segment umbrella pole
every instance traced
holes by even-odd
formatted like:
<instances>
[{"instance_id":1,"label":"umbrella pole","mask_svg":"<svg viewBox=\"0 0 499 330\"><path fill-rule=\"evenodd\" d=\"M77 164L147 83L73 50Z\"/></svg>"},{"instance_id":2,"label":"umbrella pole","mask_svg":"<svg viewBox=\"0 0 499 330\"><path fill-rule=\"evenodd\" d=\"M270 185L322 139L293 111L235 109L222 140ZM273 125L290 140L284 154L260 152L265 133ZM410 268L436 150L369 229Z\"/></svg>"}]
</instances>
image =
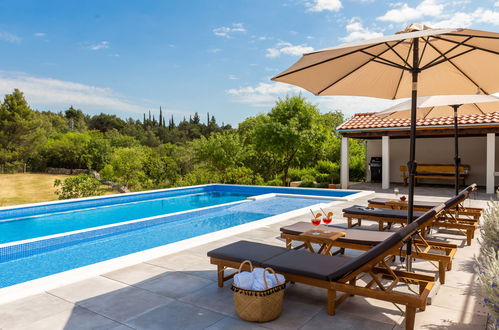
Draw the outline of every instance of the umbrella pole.
<instances>
[{"instance_id":1,"label":"umbrella pole","mask_svg":"<svg viewBox=\"0 0 499 330\"><path fill-rule=\"evenodd\" d=\"M417 96L417 88L419 69L419 42L418 38L413 38L413 54L412 77L411 113L410 140L410 155L408 164L409 176L409 180L407 224L410 224L413 220L414 191L415 183L414 179L417 165L415 161L416 135L416 128ZM410 273L412 270L412 237L409 237L406 244L407 259L406 260L406 268Z\"/></svg>"},{"instance_id":2,"label":"umbrella pole","mask_svg":"<svg viewBox=\"0 0 499 330\"><path fill-rule=\"evenodd\" d=\"M455 193L456 197L459 191L459 170L461 161L459 156L458 145L458 128L457 111L460 105L453 105L454 113L454 135L455 153L454 157L455 163Z\"/></svg>"}]
</instances>

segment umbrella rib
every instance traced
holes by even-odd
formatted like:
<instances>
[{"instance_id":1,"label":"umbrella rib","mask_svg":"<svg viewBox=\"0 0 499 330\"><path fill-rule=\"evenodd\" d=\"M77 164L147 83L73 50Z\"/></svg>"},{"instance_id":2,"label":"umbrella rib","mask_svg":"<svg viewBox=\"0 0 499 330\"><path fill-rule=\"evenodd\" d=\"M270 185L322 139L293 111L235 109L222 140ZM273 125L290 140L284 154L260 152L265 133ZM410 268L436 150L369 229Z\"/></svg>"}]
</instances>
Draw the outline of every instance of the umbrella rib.
<instances>
[{"instance_id":1,"label":"umbrella rib","mask_svg":"<svg viewBox=\"0 0 499 330\"><path fill-rule=\"evenodd\" d=\"M429 67L431 67L433 63L442 58L447 54L463 44L470 39L472 38L470 37L465 40L456 45L455 45L441 55L436 57L425 65L422 69ZM472 47L470 46L469 46L467 47Z\"/></svg>"},{"instance_id":2,"label":"umbrella rib","mask_svg":"<svg viewBox=\"0 0 499 330\"><path fill-rule=\"evenodd\" d=\"M397 94L400 87L401 82L404 74L404 71L402 70L396 87L394 91L394 93L392 99L395 99ZM409 57L410 56L413 45L413 43L411 43L409 49L409 51L407 53L407 57L406 62Z\"/></svg>"},{"instance_id":3,"label":"umbrella rib","mask_svg":"<svg viewBox=\"0 0 499 330\"><path fill-rule=\"evenodd\" d=\"M392 46L391 46L386 42L385 41L385 45L390 48L390 50L405 63L406 67L409 67L410 69L411 66L398 52L394 50ZM412 47L412 44L411 45Z\"/></svg>"},{"instance_id":4,"label":"umbrella rib","mask_svg":"<svg viewBox=\"0 0 499 330\"><path fill-rule=\"evenodd\" d=\"M470 36L478 38L493 39L499 39L499 37L489 36L472 35L468 34L463 34L449 33L444 34L450 36L454 36L463 37Z\"/></svg>"},{"instance_id":5,"label":"umbrella rib","mask_svg":"<svg viewBox=\"0 0 499 330\"><path fill-rule=\"evenodd\" d=\"M361 65L356 67L356 68L344 75L332 83L330 84L325 88L319 91L316 95L319 95L339 82L355 72L371 62L372 61L376 59L374 58L372 58L370 59ZM388 48L384 50L378 55L376 56L378 57L382 55L388 51L389 50ZM388 65L389 64L385 63L377 62L384 65Z\"/></svg>"},{"instance_id":6,"label":"umbrella rib","mask_svg":"<svg viewBox=\"0 0 499 330\"><path fill-rule=\"evenodd\" d=\"M410 71L411 70L399 64L394 63L390 61L386 61L385 59L381 58L379 59L372 59L372 61L377 63L389 66L394 67L398 69Z\"/></svg>"},{"instance_id":7,"label":"umbrella rib","mask_svg":"<svg viewBox=\"0 0 499 330\"><path fill-rule=\"evenodd\" d=\"M472 47L478 50L479 50L497 55L499 55L499 52L481 47L480 47L473 45L469 45L465 43L463 45L470 47ZM459 42L452 40L445 38L443 38L440 36L435 35L434 38L449 42L456 44ZM474 36L472 37L476 37L478 36Z\"/></svg>"},{"instance_id":8,"label":"umbrella rib","mask_svg":"<svg viewBox=\"0 0 499 330\"><path fill-rule=\"evenodd\" d=\"M450 60L448 60L448 64L449 63L468 79L471 82L485 94L490 94L487 92L482 88L470 77L460 68L454 63ZM434 45L430 43L429 45L436 51L444 56L444 58L446 58L439 49L437 49Z\"/></svg>"},{"instance_id":9,"label":"umbrella rib","mask_svg":"<svg viewBox=\"0 0 499 330\"><path fill-rule=\"evenodd\" d=\"M316 63L311 64L301 68L275 76L272 80L275 80L288 75L308 69L315 66L335 60L355 53L381 45L382 43L377 43L365 47L361 49L357 49L355 50L339 56L327 59L324 60ZM397 42L394 46L396 46L404 41L406 39L402 39ZM386 50L382 52L386 52Z\"/></svg>"},{"instance_id":10,"label":"umbrella rib","mask_svg":"<svg viewBox=\"0 0 499 330\"><path fill-rule=\"evenodd\" d=\"M421 38L424 40L425 40L425 45L424 43L423 49L420 56L418 64L418 67L420 67L422 61L428 44L429 42L429 37L425 38Z\"/></svg>"},{"instance_id":11,"label":"umbrella rib","mask_svg":"<svg viewBox=\"0 0 499 330\"><path fill-rule=\"evenodd\" d=\"M434 106L430 108L428 112L427 112L423 118L424 121L430 113L435 107Z\"/></svg>"},{"instance_id":12,"label":"umbrella rib","mask_svg":"<svg viewBox=\"0 0 499 330\"><path fill-rule=\"evenodd\" d=\"M473 104L481 113L485 115L485 112L479 107L477 103L473 103Z\"/></svg>"},{"instance_id":13,"label":"umbrella rib","mask_svg":"<svg viewBox=\"0 0 499 330\"><path fill-rule=\"evenodd\" d=\"M450 60L455 58L466 54L472 51L477 50L472 48L455 55L454 55L450 57L441 56L442 58L442 59L431 65L426 65L421 69L424 70L440 64L444 62L450 61Z\"/></svg>"}]
</instances>

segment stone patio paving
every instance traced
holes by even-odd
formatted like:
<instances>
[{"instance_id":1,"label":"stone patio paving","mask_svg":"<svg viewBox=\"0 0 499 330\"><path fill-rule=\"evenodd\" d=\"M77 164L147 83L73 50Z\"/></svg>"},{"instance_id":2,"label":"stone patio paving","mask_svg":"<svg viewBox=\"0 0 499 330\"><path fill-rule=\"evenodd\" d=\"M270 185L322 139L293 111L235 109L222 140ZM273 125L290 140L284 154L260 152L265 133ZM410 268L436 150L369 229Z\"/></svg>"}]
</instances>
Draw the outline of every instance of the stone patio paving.
<instances>
[{"instance_id":1,"label":"stone patio paving","mask_svg":"<svg viewBox=\"0 0 499 330\"><path fill-rule=\"evenodd\" d=\"M210 264L206 252L214 248L243 239L284 246L279 236L279 229L282 225L309 219L305 216L288 220L139 264L42 293L0 306L0 329L38 329L209 329L404 329L403 316L393 304L357 296L349 298L338 307L336 316L331 317L326 314L326 294L325 290L297 284L287 286L282 316L271 322L259 324L248 323L238 319L233 309L230 284L221 289L217 288L215 267ZM461 246L454 260L452 271L447 273L446 284L437 286L438 291L432 298L432 304L423 312L417 312L416 319L416 329L484 329L486 321L486 313L478 293L476 273L473 268L473 257L478 250L476 237L471 246L464 246L464 237L436 232L435 236ZM416 192L421 199L442 200L451 193L452 189L443 188L417 187ZM341 209L354 204L365 205L368 197L334 206L330 209L335 213L333 223L345 223L341 216ZM475 207L485 207L489 196L479 193L468 204ZM437 273L427 262L416 262L414 266L418 270ZM391 193L378 190L375 197L393 197ZM377 189L376 185L364 185L352 188ZM346 255L353 255L360 252L348 250Z\"/></svg>"}]
</instances>

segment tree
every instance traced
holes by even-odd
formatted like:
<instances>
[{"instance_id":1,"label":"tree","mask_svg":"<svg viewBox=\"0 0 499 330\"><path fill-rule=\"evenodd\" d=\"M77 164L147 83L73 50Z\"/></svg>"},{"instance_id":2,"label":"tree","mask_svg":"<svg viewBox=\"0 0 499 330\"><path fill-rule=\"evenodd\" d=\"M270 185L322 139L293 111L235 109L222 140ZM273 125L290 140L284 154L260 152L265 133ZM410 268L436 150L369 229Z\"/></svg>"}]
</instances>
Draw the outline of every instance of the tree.
<instances>
[{"instance_id":1,"label":"tree","mask_svg":"<svg viewBox=\"0 0 499 330\"><path fill-rule=\"evenodd\" d=\"M0 106L0 163L4 164L8 163L25 162L29 156L36 148L38 144L37 140L42 132L38 129L40 123L35 116L35 112L30 108L21 91L16 88L12 94L6 94L3 102Z\"/></svg>"},{"instance_id":2,"label":"tree","mask_svg":"<svg viewBox=\"0 0 499 330\"><path fill-rule=\"evenodd\" d=\"M221 182L228 184L236 184L255 185L259 185L263 184L263 178L258 174L253 173L253 171L246 167L242 166L240 167L233 167L227 168L221 176Z\"/></svg>"},{"instance_id":3,"label":"tree","mask_svg":"<svg viewBox=\"0 0 499 330\"><path fill-rule=\"evenodd\" d=\"M194 117L192 119L192 123L196 125L199 125L200 123L200 117L198 113L199 112L195 112Z\"/></svg>"},{"instance_id":4,"label":"tree","mask_svg":"<svg viewBox=\"0 0 499 330\"><path fill-rule=\"evenodd\" d=\"M76 109L72 106L69 107L64 113L64 117L67 119L69 127L73 130L83 131L87 129L86 118L84 114L81 110L77 109Z\"/></svg>"},{"instance_id":5,"label":"tree","mask_svg":"<svg viewBox=\"0 0 499 330\"><path fill-rule=\"evenodd\" d=\"M195 157L198 162L205 162L209 168L220 173L224 172L226 168L238 166L242 166L245 156L245 151L241 136L236 133L228 132L224 132L222 133L213 133L208 138L202 137L192 142L192 146L194 150Z\"/></svg>"},{"instance_id":6,"label":"tree","mask_svg":"<svg viewBox=\"0 0 499 330\"><path fill-rule=\"evenodd\" d=\"M246 157L244 162L245 166L251 168L253 172L261 175L265 181L273 180L281 169L280 160L278 156L267 150L263 150L262 148L256 148L255 139L256 133L255 135L256 128L266 123L267 119L267 115L262 114L255 117L249 117L239 124L237 132L242 137L244 148L246 151Z\"/></svg>"},{"instance_id":7,"label":"tree","mask_svg":"<svg viewBox=\"0 0 499 330\"><path fill-rule=\"evenodd\" d=\"M180 176L179 172L180 170L178 165L175 160L171 157L155 150L148 150L144 163L144 171L147 177L151 180L152 184L151 188L162 188L170 186L175 185L178 180Z\"/></svg>"},{"instance_id":8,"label":"tree","mask_svg":"<svg viewBox=\"0 0 499 330\"><path fill-rule=\"evenodd\" d=\"M101 132L105 132L111 129L115 129L120 130L126 126L126 122L120 118L115 115L110 115L102 113L90 118L89 123L89 128L101 131Z\"/></svg>"},{"instance_id":9,"label":"tree","mask_svg":"<svg viewBox=\"0 0 499 330\"><path fill-rule=\"evenodd\" d=\"M84 160L87 169L93 169L99 171L110 161L111 157L111 146L110 141L106 139L99 135L92 137L87 143L84 150L84 154L81 156Z\"/></svg>"},{"instance_id":10,"label":"tree","mask_svg":"<svg viewBox=\"0 0 499 330\"><path fill-rule=\"evenodd\" d=\"M301 150L306 150L312 153L314 152L314 148L325 140L327 132L324 126L320 125L320 113L316 106L306 101L305 97L299 96L294 96L283 99L279 99L268 115L261 121L255 129L255 140L256 148L260 150L269 152L275 155L280 161L283 174L283 184L288 186L288 171L297 153Z\"/></svg>"},{"instance_id":11,"label":"tree","mask_svg":"<svg viewBox=\"0 0 499 330\"><path fill-rule=\"evenodd\" d=\"M86 174L79 174L79 175L66 178L63 182L57 178L54 182L54 187L58 188L55 192L59 197L60 200L66 199L87 197L92 196L102 195L103 191L100 188L101 183L90 175Z\"/></svg>"},{"instance_id":12,"label":"tree","mask_svg":"<svg viewBox=\"0 0 499 330\"><path fill-rule=\"evenodd\" d=\"M147 178L144 172L144 165L146 154L145 149L141 147L135 147L133 148L119 148L115 150L111 158L111 160L106 169L104 179L113 180L131 189L137 189L147 184Z\"/></svg>"}]
</instances>

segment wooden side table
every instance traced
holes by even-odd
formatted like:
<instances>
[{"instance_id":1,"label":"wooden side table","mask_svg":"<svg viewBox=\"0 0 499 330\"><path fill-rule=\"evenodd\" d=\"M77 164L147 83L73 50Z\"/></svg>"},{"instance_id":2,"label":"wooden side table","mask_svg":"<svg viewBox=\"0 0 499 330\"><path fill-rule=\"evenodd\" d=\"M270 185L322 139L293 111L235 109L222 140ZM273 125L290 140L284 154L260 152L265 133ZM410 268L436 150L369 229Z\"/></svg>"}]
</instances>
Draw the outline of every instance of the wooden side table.
<instances>
[{"instance_id":1,"label":"wooden side table","mask_svg":"<svg viewBox=\"0 0 499 330\"><path fill-rule=\"evenodd\" d=\"M345 232L336 231L325 229L313 229L298 235L299 239L304 242L305 246L309 249L310 252L320 254L331 255L331 248L333 247L334 241L341 237L345 236ZM319 250L315 251L312 244L316 244L320 246Z\"/></svg>"},{"instance_id":2,"label":"wooden side table","mask_svg":"<svg viewBox=\"0 0 499 330\"><path fill-rule=\"evenodd\" d=\"M388 200L385 204L393 209L406 209L408 206L408 202L406 201L402 201L398 199L394 199L392 200Z\"/></svg>"}]
</instances>

